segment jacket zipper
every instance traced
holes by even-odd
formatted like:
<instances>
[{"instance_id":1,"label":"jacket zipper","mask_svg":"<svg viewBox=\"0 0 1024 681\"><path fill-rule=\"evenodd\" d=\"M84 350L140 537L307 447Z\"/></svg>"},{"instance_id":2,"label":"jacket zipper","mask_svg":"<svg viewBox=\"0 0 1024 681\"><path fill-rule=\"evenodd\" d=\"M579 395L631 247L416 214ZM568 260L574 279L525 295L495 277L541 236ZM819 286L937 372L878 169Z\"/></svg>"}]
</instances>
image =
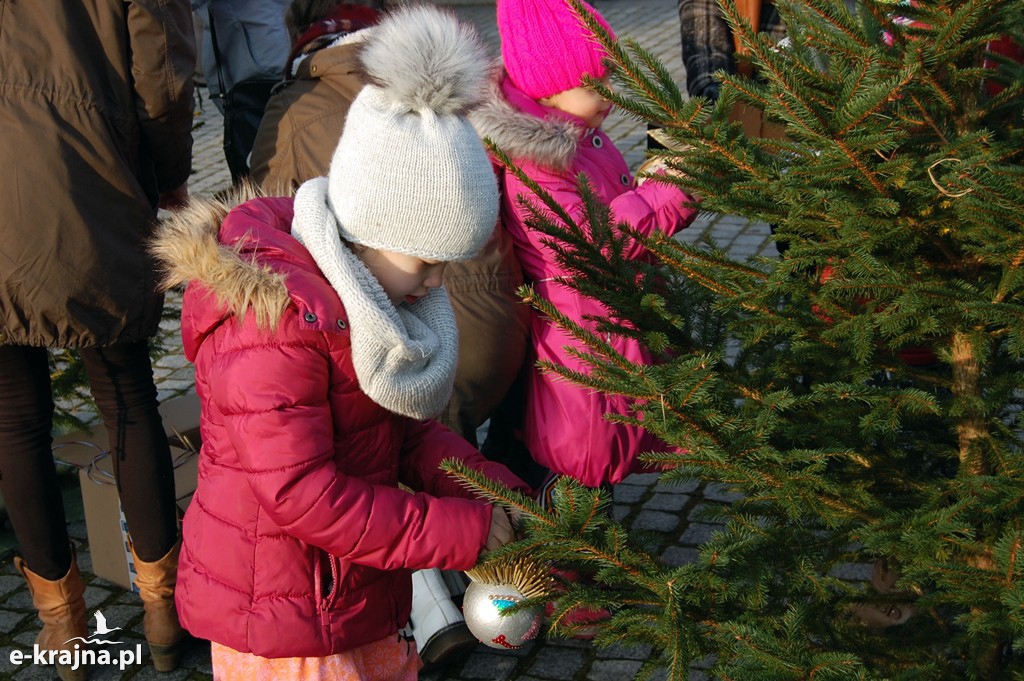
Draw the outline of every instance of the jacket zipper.
<instances>
[{"instance_id":1,"label":"jacket zipper","mask_svg":"<svg viewBox=\"0 0 1024 681\"><path fill-rule=\"evenodd\" d=\"M336 557L329 553L325 552L330 568L330 573L331 579L328 590L322 594L320 608L325 612L334 604L339 590L339 570ZM321 583L321 590L323 586Z\"/></svg>"}]
</instances>

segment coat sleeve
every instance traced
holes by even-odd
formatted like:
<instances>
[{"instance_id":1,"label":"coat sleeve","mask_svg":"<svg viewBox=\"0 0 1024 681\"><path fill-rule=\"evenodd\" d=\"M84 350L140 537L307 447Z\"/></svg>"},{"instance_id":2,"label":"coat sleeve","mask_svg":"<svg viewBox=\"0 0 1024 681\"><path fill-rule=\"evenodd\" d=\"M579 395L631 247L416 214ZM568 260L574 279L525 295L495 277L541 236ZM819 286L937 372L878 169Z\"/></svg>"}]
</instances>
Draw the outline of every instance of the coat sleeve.
<instances>
[{"instance_id":1,"label":"coat sleeve","mask_svg":"<svg viewBox=\"0 0 1024 681\"><path fill-rule=\"evenodd\" d=\"M621 194L611 201L610 206L614 219L627 222L644 234L649 235L658 230L672 236L688 226L698 214L698 210L688 204L693 202L692 198L676 186L652 179Z\"/></svg>"},{"instance_id":2,"label":"coat sleeve","mask_svg":"<svg viewBox=\"0 0 1024 681\"><path fill-rule=\"evenodd\" d=\"M224 426L254 496L271 521L286 533L348 561L380 569L421 568L467 569L475 563L489 531L491 506L462 498L436 498L423 493L411 494L397 488L373 484L357 476L343 474L335 464L336 442L327 378L332 370L326 347L304 336L305 342L273 342L224 353L216 368L216 381L210 380L211 400L216 410L224 415Z\"/></svg>"},{"instance_id":3,"label":"coat sleeve","mask_svg":"<svg viewBox=\"0 0 1024 681\"><path fill-rule=\"evenodd\" d=\"M669 235L673 235L689 225L695 218L699 211L687 203L694 201L691 197L674 185L651 180L620 194L609 203L613 220L627 222L646 236L660 230ZM585 224L586 213L583 200L577 188L576 180L565 176L549 175L539 181L541 185L578 224ZM524 197L532 204L553 216L542 201L514 175L506 173L506 189L510 196ZM625 256L632 258L641 257L645 251L640 244L634 243ZM525 223L530 214L529 210L517 201L516 209L520 222ZM538 234L535 240L544 238Z\"/></svg>"},{"instance_id":4,"label":"coat sleeve","mask_svg":"<svg viewBox=\"0 0 1024 681\"><path fill-rule=\"evenodd\" d=\"M419 422L410 420L404 444L400 473L403 482L414 489L424 491L437 496L455 496L474 499L478 497L440 469L440 463L448 458L462 459L469 467L479 471L489 478L516 490L529 494L531 490L528 485L501 464L488 460L461 437L438 422L432 421Z\"/></svg>"},{"instance_id":5,"label":"coat sleeve","mask_svg":"<svg viewBox=\"0 0 1024 681\"><path fill-rule=\"evenodd\" d=\"M191 169L192 154L193 88L192 78L196 62L193 24L189 2L185 0L134 0L127 3L127 27L131 50L131 70L136 101L136 115L140 124L144 151L154 162L157 188L161 191L177 188L187 180Z\"/></svg>"}]
</instances>

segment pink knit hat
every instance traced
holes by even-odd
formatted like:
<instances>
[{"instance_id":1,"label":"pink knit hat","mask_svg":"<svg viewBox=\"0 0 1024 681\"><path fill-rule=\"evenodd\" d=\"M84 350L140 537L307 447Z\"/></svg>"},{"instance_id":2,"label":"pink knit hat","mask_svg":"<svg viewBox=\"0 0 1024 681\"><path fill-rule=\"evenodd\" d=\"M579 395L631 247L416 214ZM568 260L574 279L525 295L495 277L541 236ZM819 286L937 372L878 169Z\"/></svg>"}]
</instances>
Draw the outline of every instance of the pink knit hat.
<instances>
[{"instance_id":1,"label":"pink knit hat","mask_svg":"<svg viewBox=\"0 0 1024 681\"><path fill-rule=\"evenodd\" d=\"M582 85L584 74L599 80L608 74L608 69L605 64L606 52L589 29L575 13L567 0L497 0L497 22L504 66L513 84L532 99L541 99ZM584 6L605 29L615 37L610 27L597 10L584 2Z\"/></svg>"}]
</instances>

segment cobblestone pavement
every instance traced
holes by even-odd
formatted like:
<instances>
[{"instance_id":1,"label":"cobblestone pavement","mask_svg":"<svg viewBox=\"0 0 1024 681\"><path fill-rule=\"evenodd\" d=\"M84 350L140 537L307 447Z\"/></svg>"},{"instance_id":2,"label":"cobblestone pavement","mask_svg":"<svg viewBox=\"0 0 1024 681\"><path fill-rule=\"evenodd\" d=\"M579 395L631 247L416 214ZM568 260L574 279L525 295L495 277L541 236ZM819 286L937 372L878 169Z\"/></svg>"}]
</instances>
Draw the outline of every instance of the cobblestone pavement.
<instances>
[{"instance_id":1,"label":"cobblestone pavement","mask_svg":"<svg viewBox=\"0 0 1024 681\"><path fill-rule=\"evenodd\" d=\"M421 676L424 681L557 680L619 681L632 678L651 651L645 648L616 648L600 650L583 641L545 640L513 652L496 651L481 645L464 659ZM695 559L698 545L716 529L695 517L701 506L729 501L729 493L712 485L667 486L658 483L656 475L635 475L614 488L614 516L635 530L647 531L653 539L651 545L667 563L676 565ZM111 626L121 626L120 639L128 649L143 641L139 602L135 595L94 574L77 477L65 475L70 534L78 548L78 561L87 585L85 596L89 613L101 609ZM15 649L30 651L39 627L27 588L14 570L9 548L0 559L0 677L21 681L55 678L52 669L31 664L13 665L10 654ZM592 0L621 36L631 36L664 60L679 83L683 83L683 69L679 52L679 34L675 0ZM229 175L221 153L221 117L201 88L202 113L197 117L194 170L189 182L191 193L209 195L229 187ZM750 224L733 216L704 215L680 237L691 242L710 237L739 258L776 254L765 224ZM126 679L203 680L212 678L208 644L197 640L190 646L179 671L158 675L147 660L121 671L115 667L93 668L90 680ZM193 373L177 346L176 324L172 320L166 326L168 353L155 364L161 399L192 391ZM616 112L605 125L634 168L643 160L645 132L643 124ZM488 44L497 45L492 4L461 1L452 3L459 14L477 24ZM14 546L13 534L6 525L0 533L0 549ZM696 666L691 677L696 680L708 677Z\"/></svg>"}]
</instances>

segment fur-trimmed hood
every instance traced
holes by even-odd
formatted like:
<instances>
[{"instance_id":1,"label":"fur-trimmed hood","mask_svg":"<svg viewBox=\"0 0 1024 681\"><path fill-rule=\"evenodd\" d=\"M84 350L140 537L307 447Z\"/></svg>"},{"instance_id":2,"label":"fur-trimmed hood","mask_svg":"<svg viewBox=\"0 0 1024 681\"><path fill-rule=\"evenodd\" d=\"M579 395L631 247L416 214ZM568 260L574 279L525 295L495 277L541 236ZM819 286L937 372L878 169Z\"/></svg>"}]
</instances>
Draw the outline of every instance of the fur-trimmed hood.
<instances>
[{"instance_id":1,"label":"fur-trimmed hood","mask_svg":"<svg viewBox=\"0 0 1024 681\"><path fill-rule=\"evenodd\" d=\"M151 243L150 250L162 268L161 288L166 290L192 282L201 284L216 297L226 313L242 318L251 311L261 327L275 328L289 302L289 292L285 282L285 275L242 255L240 242L222 244L219 235L225 219L233 208L259 196L258 190L251 186L244 186L223 199L192 196L185 207L176 211L158 226ZM288 202L292 199L277 199Z\"/></svg>"},{"instance_id":2,"label":"fur-trimmed hood","mask_svg":"<svg viewBox=\"0 0 1024 681\"><path fill-rule=\"evenodd\" d=\"M586 130L581 123L558 115L553 110L543 107L519 91L509 82L494 78L490 83L488 95L484 103L471 112L470 119L480 136L489 140L513 159L525 160L537 165L559 172L568 170L578 150L580 140Z\"/></svg>"}]
</instances>

